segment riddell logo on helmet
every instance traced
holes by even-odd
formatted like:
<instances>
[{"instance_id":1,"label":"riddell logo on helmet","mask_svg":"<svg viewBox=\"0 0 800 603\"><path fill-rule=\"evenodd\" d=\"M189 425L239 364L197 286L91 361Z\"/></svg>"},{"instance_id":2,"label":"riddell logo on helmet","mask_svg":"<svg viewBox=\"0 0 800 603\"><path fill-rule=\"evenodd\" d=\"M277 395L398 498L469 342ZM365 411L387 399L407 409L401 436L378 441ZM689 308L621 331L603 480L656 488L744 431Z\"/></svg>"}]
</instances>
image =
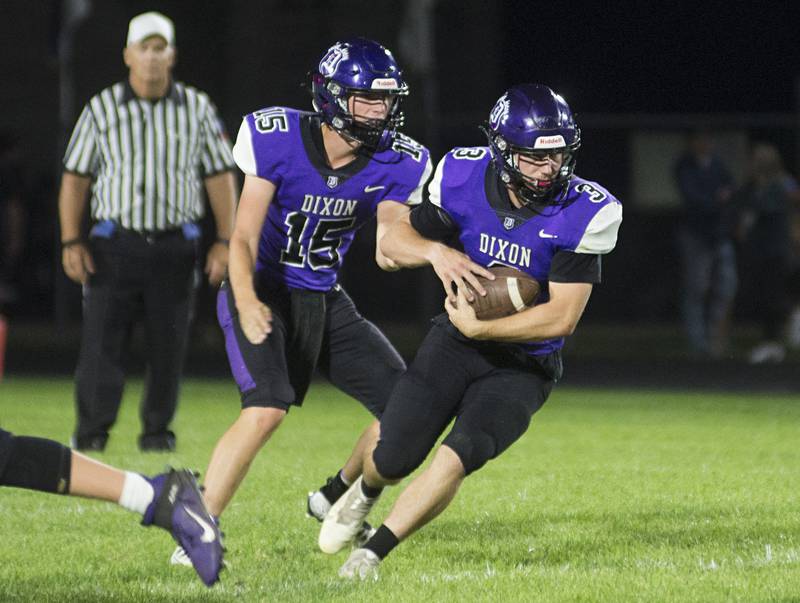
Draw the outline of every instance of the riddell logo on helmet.
<instances>
[{"instance_id":1,"label":"riddell logo on helmet","mask_svg":"<svg viewBox=\"0 0 800 603\"><path fill-rule=\"evenodd\" d=\"M398 85L397 80L393 78L377 78L373 80L371 87L373 89L397 89Z\"/></svg>"},{"instance_id":2,"label":"riddell logo on helmet","mask_svg":"<svg viewBox=\"0 0 800 603\"><path fill-rule=\"evenodd\" d=\"M536 149L557 148L566 146L563 136L559 135L554 136L542 137L537 138L533 148Z\"/></svg>"}]
</instances>

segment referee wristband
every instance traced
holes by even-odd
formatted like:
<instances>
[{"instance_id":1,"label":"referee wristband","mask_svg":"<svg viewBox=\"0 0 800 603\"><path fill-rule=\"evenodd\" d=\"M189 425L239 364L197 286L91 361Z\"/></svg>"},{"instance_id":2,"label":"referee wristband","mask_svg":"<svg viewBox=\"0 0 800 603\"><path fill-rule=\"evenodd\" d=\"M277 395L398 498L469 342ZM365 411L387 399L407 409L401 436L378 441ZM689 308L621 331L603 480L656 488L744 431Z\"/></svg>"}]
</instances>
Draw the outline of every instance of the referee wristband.
<instances>
[{"instance_id":1,"label":"referee wristband","mask_svg":"<svg viewBox=\"0 0 800 603\"><path fill-rule=\"evenodd\" d=\"M64 241L61 242L62 249L65 249L76 245L81 244L85 241L80 237L76 237L78 238L75 238Z\"/></svg>"},{"instance_id":2,"label":"referee wristband","mask_svg":"<svg viewBox=\"0 0 800 603\"><path fill-rule=\"evenodd\" d=\"M223 244L224 246L229 247L229 239L227 239L220 237L215 238L215 243Z\"/></svg>"}]
</instances>

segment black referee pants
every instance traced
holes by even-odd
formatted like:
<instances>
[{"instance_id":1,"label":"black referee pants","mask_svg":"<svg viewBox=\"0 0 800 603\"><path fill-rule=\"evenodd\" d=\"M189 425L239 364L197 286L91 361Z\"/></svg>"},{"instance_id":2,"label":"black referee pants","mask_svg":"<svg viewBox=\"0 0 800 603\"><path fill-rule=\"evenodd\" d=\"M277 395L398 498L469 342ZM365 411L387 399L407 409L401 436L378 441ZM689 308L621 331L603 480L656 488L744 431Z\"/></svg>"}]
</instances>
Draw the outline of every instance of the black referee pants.
<instances>
[{"instance_id":1,"label":"black referee pants","mask_svg":"<svg viewBox=\"0 0 800 603\"><path fill-rule=\"evenodd\" d=\"M188 240L180 229L149 237L119 229L108 238L92 237L90 244L96 270L83 289L83 328L80 354L76 377L77 424L75 435L79 448L99 440L103 446L116 419L122 396L124 380L123 358L132 328L137 321L143 320L145 334L147 371L143 398L141 404L142 436L165 436L176 410L179 386L189 328L193 313L196 287L195 269L197 262L198 240Z\"/></svg>"}]
</instances>

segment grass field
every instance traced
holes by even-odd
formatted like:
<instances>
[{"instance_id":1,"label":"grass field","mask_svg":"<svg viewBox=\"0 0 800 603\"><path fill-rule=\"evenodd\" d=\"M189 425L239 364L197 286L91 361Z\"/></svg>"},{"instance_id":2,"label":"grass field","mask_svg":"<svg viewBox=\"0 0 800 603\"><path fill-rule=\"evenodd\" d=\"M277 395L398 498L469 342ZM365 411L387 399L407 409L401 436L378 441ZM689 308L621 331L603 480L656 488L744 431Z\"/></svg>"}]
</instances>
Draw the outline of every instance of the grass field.
<instances>
[{"instance_id":1,"label":"grass field","mask_svg":"<svg viewBox=\"0 0 800 603\"><path fill-rule=\"evenodd\" d=\"M524 438L501 457L467 480L456 500L442 516L395 550L383 564L379 582L356 584L340 581L335 573L347 555L326 556L316 550L317 524L304 516L305 494L339 466L368 417L359 406L326 386L316 385L302 410L294 411L261 454L223 520L231 564L220 585L208 592L190 570L167 565L172 543L166 532L137 527L137 517L111 504L5 489L0 492L3 540L0 549L0 601L405 601L800 601L800 396L713 395L647 391L557 389ZM187 381L178 420L179 452L173 455L138 455L135 445L139 383L131 386L103 461L147 473L158 472L167 463L204 469L214 442L238 412L237 394L231 382ZM67 440L73 421L71 382L11 378L0 384L0 425L15 432ZM372 516L379 524L398 492L387 491Z\"/></svg>"}]
</instances>

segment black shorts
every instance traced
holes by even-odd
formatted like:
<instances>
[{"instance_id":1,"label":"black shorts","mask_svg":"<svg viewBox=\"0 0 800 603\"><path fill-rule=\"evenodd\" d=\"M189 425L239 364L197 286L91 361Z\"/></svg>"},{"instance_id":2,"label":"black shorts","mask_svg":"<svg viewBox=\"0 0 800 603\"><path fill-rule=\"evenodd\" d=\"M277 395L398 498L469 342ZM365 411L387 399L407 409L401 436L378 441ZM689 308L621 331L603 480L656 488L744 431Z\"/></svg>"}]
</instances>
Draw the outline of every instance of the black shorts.
<instances>
[{"instance_id":1,"label":"black shorts","mask_svg":"<svg viewBox=\"0 0 800 603\"><path fill-rule=\"evenodd\" d=\"M2 475L4 471L11 454L11 447L12 435L10 432L0 429L0 475Z\"/></svg>"},{"instance_id":2,"label":"black shorts","mask_svg":"<svg viewBox=\"0 0 800 603\"><path fill-rule=\"evenodd\" d=\"M510 352L507 346L477 343L456 338L441 326L433 325L407 372L399 379L381 419L380 440L374 454L374 459L379 472L387 478L404 478L422 463L450 422L455 418L452 429L442 442L455 451L469 474L500 454L525 433L535 412L544 404L550 393L561 365L559 352L539 358L522 358Z\"/></svg>"},{"instance_id":3,"label":"black shorts","mask_svg":"<svg viewBox=\"0 0 800 603\"><path fill-rule=\"evenodd\" d=\"M219 321L225 335L226 348L233 375L241 392L242 407L272 407L287 410L293 405L301 406L316 367L336 387L361 402L373 416L380 417L396 380L405 370L405 362L388 340L375 326L360 315L346 292L338 285L326 293L301 290L258 288L257 295L272 311L272 331L263 343L256 345L249 342L241 329L231 287L224 283L218 295L217 312Z\"/></svg>"}]
</instances>

